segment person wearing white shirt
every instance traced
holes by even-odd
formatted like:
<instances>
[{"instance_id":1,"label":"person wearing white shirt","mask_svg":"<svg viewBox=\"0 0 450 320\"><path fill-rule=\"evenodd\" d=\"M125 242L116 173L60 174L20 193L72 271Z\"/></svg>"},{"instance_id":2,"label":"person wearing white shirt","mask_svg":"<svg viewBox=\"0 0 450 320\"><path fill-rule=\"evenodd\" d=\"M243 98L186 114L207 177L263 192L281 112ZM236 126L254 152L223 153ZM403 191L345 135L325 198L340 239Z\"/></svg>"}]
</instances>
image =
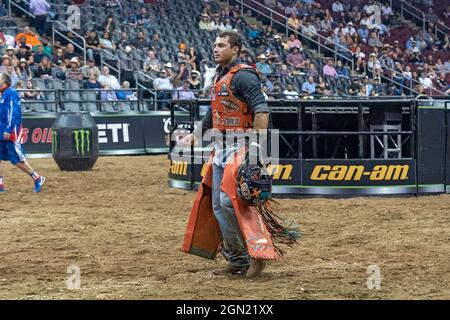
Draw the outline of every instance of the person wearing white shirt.
<instances>
[{"instance_id":1,"label":"person wearing white shirt","mask_svg":"<svg viewBox=\"0 0 450 320\"><path fill-rule=\"evenodd\" d=\"M201 20L199 23L199 29L202 30L212 31L213 30L213 26L208 15L206 14L202 14Z\"/></svg>"},{"instance_id":2,"label":"person wearing white shirt","mask_svg":"<svg viewBox=\"0 0 450 320\"><path fill-rule=\"evenodd\" d=\"M340 13L344 11L344 7L343 7L342 3L339 2L341 1L335 1L332 5L332 11L338 13Z\"/></svg>"},{"instance_id":3,"label":"person wearing white shirt","mask_svg":"<svg viewBox=\"0 0 450 320\"><path fill-rule=\"evenodd\" d=\"M340 31L342 34L344 27L343 23L339 23L338 28L337 26L334 30L334 34L337 35L338 35Z\"/></svg>"},{"instance_id":4,"label":"person wearing white shirt","mask_svg":"<svg viewBox=\"0 0 450 320\"><path fill-rule=\"evenodd\" d=\"M159 76L153 80L153 85L154 89L158 90L157 94L157 98L160 102L160 108L165 109L166 109L169 103L168 100L171 99L171 93L163 90L172 90L175 88L174 87L171 80L167 76L167 71L163 69L163 70L160 71Z\"/></svg>"},{"instance_id":5,"label":"person wearing white shirt","mask_svg":"<svg viewBox=\"0 0 450 320\"><path fill-rule=\"evenodd\" d=\"M288 84L286 89L283 92L284 95L286 99L291 100L297 100L299 96L298 97L298 92L294 90L294 88L292 84Z\"/></svg>"},{"instance_id":6,"label":"person wearing white shirt","mask_svg":"<svg viewBox=\"0 0 450 320\"><path fill-rule=\"evenodd\" d=\"M383 6L382 4L381 10L383 15L392 15L393 13L392 9L389 5L385 4Z\"/></svg>"},{"instance_id":7,"label":"person wearing white shirt","mask_svg":"<svg viewBox=\"0 0 450 320\"><path fill-rule=\"evenodd\" d=\"M425 89L431 89L433 88L433 84L432 81L428 75L424 74L422 74L419 78L419 82L423 85Z\"/></svg>"},{"instance_id":8,"label":"person wearing white shirt","mask_svg":"<svg viewBox=\"0 0 450 320\"><path fill-rule=\"evenodd\" d=\"M103 86L107 86L112 89L114 90L121 89L121 86L118 80L115 76L111 75L110 76L110 72L109 67L105 66L102 69L102 73L98 78L98 82Z\"/></svg>"},{"instance_id":9,"label":"person wearing white shirt","mask_svg":"<svg viewBox=\"0 0 450 320\"><path fill-rule=\"evenodd\" d=\"M342 30L343 35L349 35L353 36L356 31L357 30L353 27L353 23L351 22L349 22L346 27Z\"/></svg>"}]
</instances>

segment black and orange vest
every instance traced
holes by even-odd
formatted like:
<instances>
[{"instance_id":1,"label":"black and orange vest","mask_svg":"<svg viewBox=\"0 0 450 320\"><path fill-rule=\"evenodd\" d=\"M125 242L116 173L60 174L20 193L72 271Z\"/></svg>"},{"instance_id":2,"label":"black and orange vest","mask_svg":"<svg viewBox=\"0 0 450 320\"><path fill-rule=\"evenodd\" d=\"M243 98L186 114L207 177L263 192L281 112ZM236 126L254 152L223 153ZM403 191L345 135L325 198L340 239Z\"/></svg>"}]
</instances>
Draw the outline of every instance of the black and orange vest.
<instances>
[{"instance_id":1,"label":"black and orange vest","mask_svg":"<svg viewBox=\"0 0 450 320\"><path fill-rule=\"evenodd\" d=\"M231 90L230 85L234 75L239 71L243 69L252 69L251 67L245 64L238 64L232 67L227 74L217 81L217 76L213 88L211 105L212 109L212 116L213 128L221 131L241 129L244 130L252 128L253 124L253 115L250 111L248 105L234 96Z\"/></svg>"}]
</instances>

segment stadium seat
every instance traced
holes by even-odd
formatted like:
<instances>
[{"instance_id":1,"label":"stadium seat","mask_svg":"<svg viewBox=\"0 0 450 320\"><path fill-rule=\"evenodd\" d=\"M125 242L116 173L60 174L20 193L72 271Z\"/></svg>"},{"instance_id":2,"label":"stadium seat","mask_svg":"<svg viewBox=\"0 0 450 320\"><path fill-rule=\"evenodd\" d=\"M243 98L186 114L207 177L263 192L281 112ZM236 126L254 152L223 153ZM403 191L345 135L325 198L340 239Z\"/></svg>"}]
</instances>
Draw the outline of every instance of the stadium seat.
<instances>
[{"instance_id":1,"label":"stadium seat","mask_svg":"<svg viewBox=\"0 0 450 320\"><path fill-rule=\"evenodd\" d=\"M53 89L63 89L63 87L64 85L62 80L56 79L49 79L48 84L48 88Z\"/></svg>"},{"instance_id":2,"label":"stadium seat","mask_svg":"<svg viewBox=\"0 0 450 320\"><path fill-rule=\"evenodd\" d=\"M117 112L118 110L117 106L116 106L115 102L107 101L101 101L101 111L106 112Z\"/></svg>"},{"instance_id":3,"label":"stadium seat","mask_svg":"<svg viewBox=\"0 0 450 320\"><path fill-rule=\"evenodd\" d=\"M98 111L97 104L97 92L93 91L88 91L84 90L86 91L81 91L82 101L83 99L82 105L83 111L96 112Z\"/></svg>"}]
</instances>

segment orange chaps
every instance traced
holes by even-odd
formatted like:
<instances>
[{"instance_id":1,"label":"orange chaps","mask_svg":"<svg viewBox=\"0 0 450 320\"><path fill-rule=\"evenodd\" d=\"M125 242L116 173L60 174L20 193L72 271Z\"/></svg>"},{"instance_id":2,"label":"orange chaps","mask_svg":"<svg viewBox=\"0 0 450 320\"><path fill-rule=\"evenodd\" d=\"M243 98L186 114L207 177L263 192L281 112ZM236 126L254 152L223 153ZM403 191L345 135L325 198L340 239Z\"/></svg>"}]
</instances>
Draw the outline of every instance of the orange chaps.
<instances>
[{"instance_id":1,"label":"orange chaps","mask_svg":"<svg viewBox=\"0 0 450 320\"><path fill-rule=\"evenodd\" d=\"M276 260L280 258L273 245L272 237L261 217L254 207L249 206L241 200L237 192L237 178L239 166L243 161L246 152L242 149L225 166L223 178L221 185L221 190L227 194L231 201L245 242L248 250L249 256L254 258ZM197 193L188 223L181 251L213 260L216 256L222 241L222 237L221 232L213 211L212 204L212 155L208 162L202 182Z\"/></svg>"}]
</instances>

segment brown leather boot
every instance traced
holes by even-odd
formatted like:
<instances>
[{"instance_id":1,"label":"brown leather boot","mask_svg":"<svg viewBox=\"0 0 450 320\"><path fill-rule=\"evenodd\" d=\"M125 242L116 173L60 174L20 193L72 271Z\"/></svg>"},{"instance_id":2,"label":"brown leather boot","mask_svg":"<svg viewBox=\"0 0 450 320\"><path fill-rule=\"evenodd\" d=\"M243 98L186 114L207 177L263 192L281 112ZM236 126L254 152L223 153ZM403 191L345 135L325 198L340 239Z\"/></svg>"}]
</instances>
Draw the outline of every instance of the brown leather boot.
<instances>
[{"instance_id":1,"label":"brown leather boot","mask_svg":"<svg viewBox=\"0 0 450 320\"><path fill-rule=\"evenodd\" d=\"M247 271L246 276L249 277L255 277L261 274L264 269L266 265L266 260L260 259L251 258L250 263L249 269Z\"/></svg>"},{"instance_id":2,"label":"brown leather boot","mask_svg":"<svg viewBox=\"0 0 450 320\"><path fill-rule=\"evenodd\" d=\"M223 268L215 270L211 273L214 275L220 276L229 275L245 275L247 270L247 267L236 267L229 264Z\"/></svg>"}]
</instances>

